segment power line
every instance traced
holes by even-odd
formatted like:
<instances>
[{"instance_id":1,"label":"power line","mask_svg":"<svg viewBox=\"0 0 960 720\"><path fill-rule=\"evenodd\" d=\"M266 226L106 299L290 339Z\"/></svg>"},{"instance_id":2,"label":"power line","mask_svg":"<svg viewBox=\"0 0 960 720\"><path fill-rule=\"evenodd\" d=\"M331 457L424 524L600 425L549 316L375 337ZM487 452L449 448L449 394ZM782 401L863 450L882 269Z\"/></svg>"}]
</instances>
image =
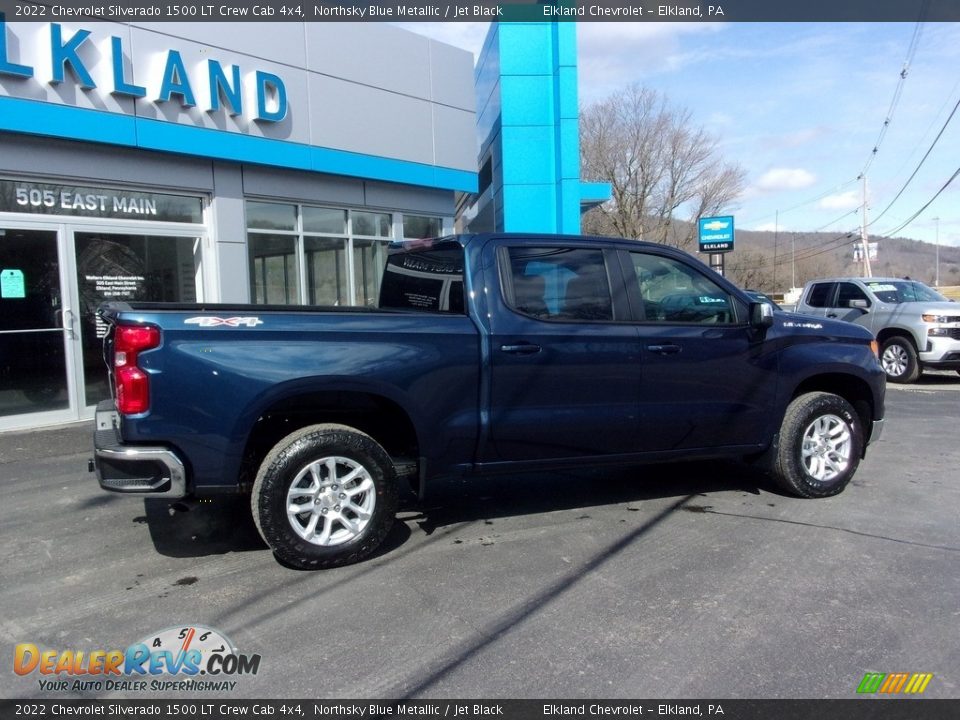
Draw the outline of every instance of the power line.
<instances>
[{"instance_id":1,"label":"power line","mask_svg":"<svg viewBox=\"0 0 960 720\"><path fill-rule=\"evenodd\" d=\"M949 186L960 174L960 167L953 173L953 174L933 196L930 200L898 227L883 234L887 237L891 237L900 232L920 216Z\"/></svg>"},{"instance_id":2,"label":"power line","mask_svg":"<svg viewBox=\"0 0 960 720\"><path fill-rule=\"evenodd\" d=\"M860 178L853 178L818 195L817 196L801 202L786 209L779 209L774 213L784 214L803 207L825 198L842 190L848 186L858 182ZM740 221L744 224L751 224L773 217L775 215L768 215L750 219L745 221Z\"/></svg>"},{"instance_id":3,"label":"power line","mask_svg":"<svg viewBox=\"0 0 960 720\"><path fill-rule=\"evenodd\" d=\"M924 0L919 19L915 26L906 57L900 72L898 81L882 126L873 148L861 172L861 177L866 174L875 159L884 139L900 100L909 69L918 47L923 27L923 22L928 10L929 0Z\"/></svg>"},{"instance_id":4,"label":"power line","mask_svg":"<svg viewBox=\"0 0 960 720\"><path fill-rule=\"evenodd\" d=\"M875 217L868 225L868 227L872 225L880 219L893 205L901 196L912 181L927 159L953 118L960 106L960 98L957 102L946 121L919 163L910 176L893 199L880 214Z\"/></svg>"}]
</instances>

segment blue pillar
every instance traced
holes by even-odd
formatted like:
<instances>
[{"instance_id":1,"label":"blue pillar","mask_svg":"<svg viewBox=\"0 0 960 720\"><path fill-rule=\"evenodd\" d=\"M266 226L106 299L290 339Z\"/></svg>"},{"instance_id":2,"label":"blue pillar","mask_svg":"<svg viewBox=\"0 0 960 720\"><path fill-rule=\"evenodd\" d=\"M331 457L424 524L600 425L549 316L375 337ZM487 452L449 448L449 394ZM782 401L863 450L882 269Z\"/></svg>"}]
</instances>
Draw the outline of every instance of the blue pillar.
<instances>
[{"instance_id":1,"label":"blue pillar","mask_svg":"<svg viewBox=\"0 0 960 720\"><path fill-rule=\"evenodd\" d=\"M512 232L519 231L575 234L580 232L580 175L577 80L576 23L503 22L492 24L475 72L480 143L481 191L478 208L482 229Z\"/></svg>"}]
</instances>

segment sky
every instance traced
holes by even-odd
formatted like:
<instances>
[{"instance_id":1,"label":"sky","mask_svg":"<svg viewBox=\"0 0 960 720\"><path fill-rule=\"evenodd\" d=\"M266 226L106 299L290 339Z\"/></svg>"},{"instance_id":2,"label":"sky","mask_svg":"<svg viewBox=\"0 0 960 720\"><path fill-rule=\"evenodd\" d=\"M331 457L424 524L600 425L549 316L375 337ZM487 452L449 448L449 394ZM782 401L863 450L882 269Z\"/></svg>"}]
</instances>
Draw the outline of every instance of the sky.
<instances>
[{"instance_id":1,"label":"sky","mask_svg":"<svg viewBox=\"0 0 960 720\"><path fill-rule=\"evenodd\" d=\"M960 167L960 109L948 124L947 119L960 101L960 23L577 23L580 106L603 99L634 82L665 94L671 102L690 110L696 123L716 136L723 161L739 164L747 172L747 187L737 204L729 208L738 229L842 233L860 227L863 186L857 179L866 169L868 234L889 235L929 202ZM959 176L915 220L894 235L960 246L960 180ZM478 54L488 28L487 23L401 23L405 28ZM911 182L903 189L945 124L946 128Z\"/></svg>"}]
</instances>

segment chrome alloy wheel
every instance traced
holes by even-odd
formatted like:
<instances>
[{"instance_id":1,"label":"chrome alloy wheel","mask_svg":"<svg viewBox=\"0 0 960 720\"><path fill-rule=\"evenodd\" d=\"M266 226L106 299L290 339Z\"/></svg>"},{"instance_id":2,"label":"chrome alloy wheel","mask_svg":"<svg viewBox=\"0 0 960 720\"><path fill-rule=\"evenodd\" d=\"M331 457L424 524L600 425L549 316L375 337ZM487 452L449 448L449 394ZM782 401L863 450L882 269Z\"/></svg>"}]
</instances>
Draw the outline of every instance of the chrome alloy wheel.
<instances>
[{"instance_id":1,"label":"chrome alloy wheel","mask_svg":"<svg viewBox=\"0 0 960 720\"><path fill-rule=\"evenodd\" d=\"M311 544L328 547L343 544L359 536L370 522L376 502L376 493L374 483L367 469L350 458L338 456L319 458L302 469L293 481L287 494L287 518L292 528L298 535Z\"/></svg>"},{"instance_id":2,"label":"chrome alloy wheel","mask_svg":"<svg viewBox=\"0 0 960 720\"><path fill-rule=\"evenodd\" d=\"M898 377L906 373L909 363L909 358L906 351L901 345L894 343L885 348L882 354L881 360L881 364L884 371L888 376Z\"/></svg>"},{"instance_id":3,"label":"chrome alloy wheel","mask_svg":"<svg viewBox=\"0 0 960 720\"><path fill-rule=\"evenodd\" d=\"M850 429L845 421L833 414L825 414L816 419L804 430L801 453L803 464L807 473L820 482L832 480L847 470L851 463L852 439Z\"/></svg>"}]
</instances>

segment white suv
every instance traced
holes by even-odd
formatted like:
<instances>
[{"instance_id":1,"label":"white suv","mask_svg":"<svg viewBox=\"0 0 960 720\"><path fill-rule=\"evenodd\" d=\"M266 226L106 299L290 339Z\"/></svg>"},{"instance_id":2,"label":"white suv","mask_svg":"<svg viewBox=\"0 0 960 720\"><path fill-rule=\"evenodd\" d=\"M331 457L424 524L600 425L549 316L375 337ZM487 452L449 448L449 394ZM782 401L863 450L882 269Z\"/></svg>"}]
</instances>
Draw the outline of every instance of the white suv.
<instances>
[{"instance_id":1,"label":"white suv","mask_svg":"<svg viewBox=\"0 0 960 720\"><path fill-rule=\"evenodd\" d=\"M871 329L880 344L881 363L890 381L900 383L912 383L918 378L923 368L960 370L960 305L948 300L922 283L906 279L884 278L834 278L807 282L796 309L798 313L850 321Z\"/></svg>"}]
</instances>

